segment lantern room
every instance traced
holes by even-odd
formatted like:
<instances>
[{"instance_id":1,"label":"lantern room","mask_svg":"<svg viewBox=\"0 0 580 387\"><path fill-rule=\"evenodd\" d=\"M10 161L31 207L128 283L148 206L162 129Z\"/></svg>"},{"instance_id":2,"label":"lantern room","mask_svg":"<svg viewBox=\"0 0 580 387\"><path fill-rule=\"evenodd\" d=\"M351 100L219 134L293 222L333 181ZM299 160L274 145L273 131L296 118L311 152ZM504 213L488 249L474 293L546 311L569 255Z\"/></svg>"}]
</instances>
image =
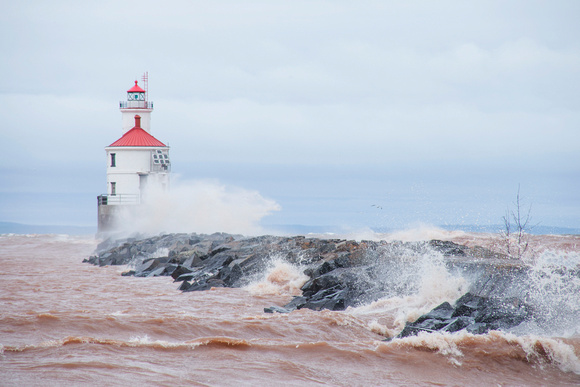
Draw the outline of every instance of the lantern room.
<instances>
[{"instance_id":1,"label":"lantern room","mask_svg":"<svg viewBox=\"0 0 580 387\"><path fill-rule=\"evenodd\" d=\"M145 90L144 90L138 85L138 81L135 81L135 85L127 91L127 101L145 101Z\"/></svg>"},{"instance_id":2,"label":"lantern room","mask_svg":"<svg viewBox=\"0 0 580 387\"><path fill-rule=\"evenodd\" d=\"M135 115L139 115L142 119L141 122L141 126L146 132L150 133L150 121L151 119L150 114L153 110L153 102L148 100L148 76L146 73L143 77L144 89L139 85L136 79L134 84L127 92L127 101L120 101L119 105L121 110L123 123L122 128L123 134L132 128Z\"/></svg>"}]
</instances>

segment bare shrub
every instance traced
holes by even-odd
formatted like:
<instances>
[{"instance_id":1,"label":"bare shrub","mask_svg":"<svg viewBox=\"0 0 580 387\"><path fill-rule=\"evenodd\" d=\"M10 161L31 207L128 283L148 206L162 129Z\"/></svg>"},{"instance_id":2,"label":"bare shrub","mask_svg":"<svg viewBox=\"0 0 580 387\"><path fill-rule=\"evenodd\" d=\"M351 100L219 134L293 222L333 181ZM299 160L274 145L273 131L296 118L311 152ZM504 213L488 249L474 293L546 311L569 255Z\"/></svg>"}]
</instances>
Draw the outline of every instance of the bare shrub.
<instances>
[{"instance_id":1,"label":"bare shrub","mask_svg":"<svg viewBox=\"0 0 580 387\"><path fill-rule=\"evenodd\" d=\"M504 228L500 233L500 235L503 246L504 253L511 258L525 260L532 259L535 255L533 250L530 246L530 237L529 232L534 228L531 224L531 204L526 211L522 209L522 201L520 193L520 187L518 184L518 190L516 200L513 204L514 207L506 209L506 213L502 218Z\"/></svg>"}]
</instances>

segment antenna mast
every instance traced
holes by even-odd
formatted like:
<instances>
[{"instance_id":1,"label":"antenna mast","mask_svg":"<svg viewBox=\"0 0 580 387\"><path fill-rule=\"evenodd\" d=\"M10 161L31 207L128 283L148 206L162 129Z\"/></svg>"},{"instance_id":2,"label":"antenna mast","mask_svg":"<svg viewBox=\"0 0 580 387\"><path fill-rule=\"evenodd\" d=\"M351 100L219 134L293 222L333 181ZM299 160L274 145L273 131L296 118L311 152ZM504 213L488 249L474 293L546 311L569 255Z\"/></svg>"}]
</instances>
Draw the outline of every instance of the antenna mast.
<instances>
[{"instance_id":1,"label":"antenna mast","mask_svg":"<svg viewBox=\"0 0 580 387\"><path fill-rule=\"evenodd\" d=\"M145 100L148 101L148 72L145 72L142 77L143 85L144 83L145 93Z\"/></svg>"}]
</instances>

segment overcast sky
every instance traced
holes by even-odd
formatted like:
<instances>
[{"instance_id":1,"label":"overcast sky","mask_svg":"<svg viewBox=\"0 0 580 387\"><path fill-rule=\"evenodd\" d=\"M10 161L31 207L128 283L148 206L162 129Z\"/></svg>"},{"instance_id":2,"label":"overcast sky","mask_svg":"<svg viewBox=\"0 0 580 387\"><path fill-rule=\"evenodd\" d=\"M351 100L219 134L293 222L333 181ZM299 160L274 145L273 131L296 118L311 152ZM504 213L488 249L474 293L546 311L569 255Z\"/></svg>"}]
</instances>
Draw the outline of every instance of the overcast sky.
<instances>
[{"instance_id":1,"label":"overcast sky","mask_svg":"<svg viewBox=\"0 0 580 387\"><path fill-rule=\"evenodd\" d=\"M531 206L534 220L545 225L580 228L580 1L571 1L103 1L93 2L65 1L32 1L4 2L0 16L0 134L3 158L0 167L0 221L46 224L96 224L96 196L105 191L105 147L121 136L121 116L117 105L133 82L148 70L150 98L155 104L151 133L171 147L173 170L182 182L213 178L223 184L257 192L282 208L262 220L267 224L291 224L392 227L401 228L419 224L496 224L515 198L519 183L522 195Z\"/></svg>"}]
</instances>

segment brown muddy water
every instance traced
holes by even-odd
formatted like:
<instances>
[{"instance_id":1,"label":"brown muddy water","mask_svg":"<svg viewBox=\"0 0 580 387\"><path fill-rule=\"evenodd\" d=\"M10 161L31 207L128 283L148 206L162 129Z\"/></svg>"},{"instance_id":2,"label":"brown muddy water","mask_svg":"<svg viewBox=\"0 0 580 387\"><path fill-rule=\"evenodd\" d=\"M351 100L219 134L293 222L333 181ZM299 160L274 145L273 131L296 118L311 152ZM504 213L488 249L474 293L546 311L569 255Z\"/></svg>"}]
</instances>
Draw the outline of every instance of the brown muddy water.
<instances>
[{"instance_id":1,"label":"brown muddy water","mask_svg":"<svg viewBox=\"0 0 580 387\"><path fill-rule=\"evenodd\" d=\"M526 385L580 385L580 321L570 320L558 330L547 333L533 327L527 331L505 332L493 331L486 335L423 333L416 337L383 341L386 336L394 336L406 323L444 301L452 302L465 291L468 280L452 276L441 266L429 263L417 294L378 300L371 304L338 312L298 310L288 314L265 314L262 308L287 303L305 280L300 268L291 266L278 257L273 257L271 267L260 280L245 288L237 289L218 288L203 292L180 293L170 277L140 278L120 276L127 267L98 267L80 262L92 253L97 243L94 239L61 235L2 235L0 239L0 386L163 385L235 386L244 385L321 385L344 386L393 385L521 386ZM547 299L565 306L571 315L580 314L579 278L551 274L558 265L580 265L580 239L576 236L546 236L535 241L545 245L540 264L539 286ZM486 244L486 235L445 233L444 237L466 244Z\"/></svg>"}]
</instances>

